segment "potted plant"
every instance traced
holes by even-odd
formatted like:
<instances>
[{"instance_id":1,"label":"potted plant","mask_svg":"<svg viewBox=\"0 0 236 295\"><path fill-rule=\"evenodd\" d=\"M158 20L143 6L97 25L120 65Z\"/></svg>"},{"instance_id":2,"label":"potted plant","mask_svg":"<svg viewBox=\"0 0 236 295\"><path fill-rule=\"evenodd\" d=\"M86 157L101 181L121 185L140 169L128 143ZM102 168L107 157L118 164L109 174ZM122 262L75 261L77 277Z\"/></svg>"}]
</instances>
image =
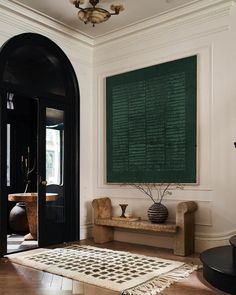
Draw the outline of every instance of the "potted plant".
<instances>
[{"instance_id":1,"label":"potted plant","mask_svg":"<svg viewBox=\"0 0 236 295\"><path fill-rule=\"evenodd\" d=\"M163 223L167 220L168 216L168 209L162 204L163 198L167 195L171 195L173 189L183 189L183 185L182 184L174 183L131 183L133 184L128 184L136 188L146 195L151 199L153 203L148 209L147 216L148 214L148 219L153 223Z\"/></svg>"}]
</instances>

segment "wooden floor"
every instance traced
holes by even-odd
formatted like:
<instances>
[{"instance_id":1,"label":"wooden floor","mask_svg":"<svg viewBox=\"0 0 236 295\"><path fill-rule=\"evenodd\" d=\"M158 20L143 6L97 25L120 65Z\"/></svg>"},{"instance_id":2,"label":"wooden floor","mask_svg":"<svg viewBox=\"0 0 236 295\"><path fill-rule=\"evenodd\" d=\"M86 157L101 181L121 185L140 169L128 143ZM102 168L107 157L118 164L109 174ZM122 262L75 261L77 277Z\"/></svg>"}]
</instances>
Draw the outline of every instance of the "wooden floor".
<instances>
[{"instance_id":1,"label":"wooden floor","mask_svg":"<svg viewBox=\"0 0 236 295\"><path fill-rule=\"evenodd\" d=\"M81 283L55 275L25 267L12 263L6 258L2 258L0 261L0 295L68 295L72 294L81 295L118 295L118 293L88 284ZM215 289L205 282L202 276L202 271L198 270L188 277L166 289L160 294L165 295L203 295L226 294ZM162 249L152 247L123 243L114 241L99 246L116 250L120 250L152 256L157 256L163 258L177 260L187 262L200 263L197 255L195 255L183 258L172 254L172 250ZM90 240L85 240L80 242L80 244L93 245L95 244Z\"/></svg>"}]
</instances>

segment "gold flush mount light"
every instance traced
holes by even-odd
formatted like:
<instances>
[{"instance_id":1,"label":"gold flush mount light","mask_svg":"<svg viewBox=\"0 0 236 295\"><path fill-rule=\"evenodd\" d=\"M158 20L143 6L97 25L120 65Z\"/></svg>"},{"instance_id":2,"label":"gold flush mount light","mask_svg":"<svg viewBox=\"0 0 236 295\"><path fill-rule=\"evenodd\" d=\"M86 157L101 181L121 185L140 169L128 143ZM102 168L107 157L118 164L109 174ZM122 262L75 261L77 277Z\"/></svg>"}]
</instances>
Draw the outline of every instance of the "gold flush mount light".
<instances>
[{"instance_id":1,"label":"gold flush mount light","mask_svg":"<svg viewBox=\"0 0 236 295\"><path fill-rule=\"evenodd\" d=\"M92 7L90 7L84 8L80 6L84 4L85 0L68 0L78 9L79 9L78 15L79 19L83 21L85 24L90 23L94 24L93 25L107 21L111 16L112 15L118 15L121 11L125 10L124 9L123 5L116 5L112 4L110 8L110 9L115 12L110 12L105 9L96 6L99 2L99 0L89 0L89 4L90 3Z\"/></svg>"}]
</instances>

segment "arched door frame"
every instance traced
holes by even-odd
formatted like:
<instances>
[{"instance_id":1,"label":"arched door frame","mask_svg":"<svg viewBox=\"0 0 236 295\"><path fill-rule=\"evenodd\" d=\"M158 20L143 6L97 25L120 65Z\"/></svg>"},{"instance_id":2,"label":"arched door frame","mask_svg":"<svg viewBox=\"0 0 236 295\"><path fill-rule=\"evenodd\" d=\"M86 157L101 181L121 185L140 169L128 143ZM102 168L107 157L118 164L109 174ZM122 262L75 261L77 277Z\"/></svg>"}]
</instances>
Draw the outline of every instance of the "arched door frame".
<instances>
[{"instance_id":1,"label":"arched door frame","mask_svg":"<svg viewBox=\"0 0 236 295\"><path fill-rule=\"evenodd\" d=\"M73 168L72 183L73 187L72 192L74 194L73 203L71 207L76 211L72 214L74 227L71 237L73 239L78 239L79 235L79 190L80 186L79 179L80 132L79 119L80 113L79 92L79 88L75 72L68 58L59 46L47 37L34 33L25 33L13 37L6 42L0 49L0 109L2 110L0 113L0 123L2 127L5 122L7 105L6 99L3 95L4 91L15 90L31 97L46 97L55 101L63 100L64 102L70 104L71 115L74 123L72 134L73 138L73 145L71 151L71 160L73 164ZM19 85L15 85L4 80L4 76L8 60L12 53L19 48L25 46L38 46L48 52L50 52L50 58L53 64L55 58L57 63L59 62L61 68L64 75L64 86L65 94L64 96L56 95L52 93L48 93L43 89L43 85L39 85L37 89L32 88L29 84L27 88L24 88ZM2 236L6 235L6 212L7 200L5 186L6 188L6 171L1 168L0 175L0 256L4 249L1 245ZM1 167L7 167L6 166L6 141L4 144L3 139L7 137L5 128L1 128L0 133L0 162L2 163Z\"/></svg>"}]
</instances>

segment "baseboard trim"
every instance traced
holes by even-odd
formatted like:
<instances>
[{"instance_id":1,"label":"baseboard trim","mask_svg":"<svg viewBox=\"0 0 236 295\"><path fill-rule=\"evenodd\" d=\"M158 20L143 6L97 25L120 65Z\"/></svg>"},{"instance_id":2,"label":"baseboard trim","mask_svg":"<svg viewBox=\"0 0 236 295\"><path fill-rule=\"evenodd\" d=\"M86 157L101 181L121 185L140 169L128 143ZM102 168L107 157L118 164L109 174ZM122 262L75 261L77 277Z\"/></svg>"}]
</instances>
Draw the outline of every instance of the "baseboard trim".
<instances>
[{"instance_id":1,"label":"baseboard trim","mask_svg":"<svg viewBox=\"0 0 236 295\"><path fill-rule=\"evenodd\" d=\"M114 240L122 242L132 243L136 244L140 244L150 246L170 249L173 248L174 236L169 234L159 234L157 235L145 233L139 233L133 232L129 230L123 230L117 229L114 233ZM229 238L236 234L236 231L227 231L229 232L215 234L211 233L208 234L204 233L196 233L195 240L195 252L200 253L210 248L227 245L229 244ZM93 224L89 223L90 224L85 224L80 226L80 239L92 238L92 234Z\"/></svg>"},{"instance_id":2,"label":"baseboard trim","mask_svg":"<svg viewBox=\"0 0 236 295\"><path fill-rule=\"evenodd\" d=\"M83 224L85 225L80 225L80 240L87 239L87 238L91 238L92 236L92 234L93 224Z\"/></svg>"}]
</instances>

